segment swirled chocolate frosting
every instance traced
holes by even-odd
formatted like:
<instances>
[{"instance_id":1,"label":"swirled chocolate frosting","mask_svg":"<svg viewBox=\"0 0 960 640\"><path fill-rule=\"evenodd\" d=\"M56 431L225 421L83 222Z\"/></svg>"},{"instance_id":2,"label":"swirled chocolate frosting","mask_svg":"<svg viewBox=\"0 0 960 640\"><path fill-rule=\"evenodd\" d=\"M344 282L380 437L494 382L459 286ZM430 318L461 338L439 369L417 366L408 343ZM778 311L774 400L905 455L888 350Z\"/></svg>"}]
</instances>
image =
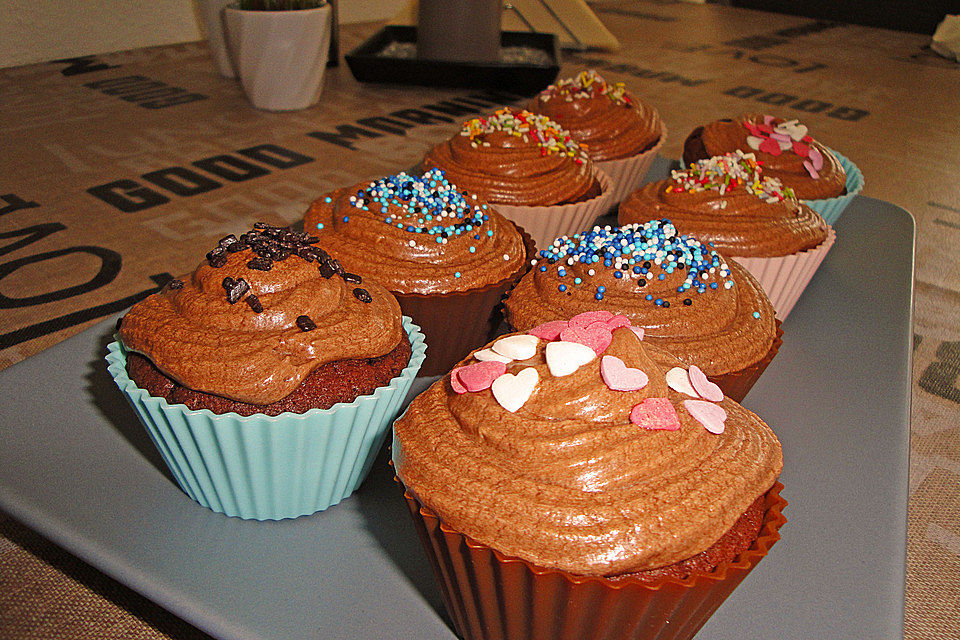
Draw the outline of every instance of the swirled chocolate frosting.
<instances>
[{"instance_id":1,"label":"swirled chocolate frosting","mask_svg":"<svg viewBox=\"0 0 960 640\"><path fill-rule=\"evenodd\" d=\"M645 185L620 204L618 220L622 224L644 222L653 218L666 218L671 220L681 234L688 234L712 245L716 250L729 257L768 257L788 255L816 247L827 237L827 226L821 216L808 206L799 202L791 189L783 187L777 178L768 178L754 155L741 152L732 153L698 161L683 171L673 171L671 178Z\"/></svg>"},{"instance_id":2,"label":"swirled chocolate frosting","mask_svg":"<svg viewBox=\"0 0 960 640\"><path fill-rule=\"evenodd\" d=\"M405 415L395 423L393 452L396 471L406 488L447 525L504 554L577 574L610 576L665 566L700 553L716 541L754 501L772 486L782 469L781 443L760 418L702 383L701 373L641 339L628 327L613 328L606 342L587 347L564 336L552 341L513 333L480 352L509 353L505 364L472 356L414 400Z\"/></svg>"},{"instance_id":3,"label":"swirled chocolate frosting","mask_svg":"<svg viewBox=\"0 0 960 640\"><path fill-rule=\"evenodd\" d=\"M435 294L479 288L515 277L525 266L525 249L521 235L517 228L484 202L451 183L440 169L432 169L420 177L403 173L337 190L315 201L305 216L305 229L319 237L319 245L340 261L346 269L369 276L395 293Z\"/></svg>"},{"instance_id":4,"label":"swirled chocolate frosting","mask_svg":"<svg viewBox=\"0 0 960 640\"><path fill-rule=\"evenodd\" d=\"M288 396L312 370L324 363L345 359L368 358L384 355L395 348L403 336L398 301L380 285L345 271L340 264L314 245L316 237L259 223L255 229L238 237L226 236L189 277L172 281L159 292L136 304L123 318L117 334L125 347L148 357L166 376L189 388L252 404L269 404Z\"/></svg>"},{"instance_id":5,"label":"swirled chocolate frosting","mask_svg":"<svg viewBox=\"0 0 960 640\"><path fill-rule=\"evenodd\" d=\"M788 120L760 114L747 114L732 120L719 120L695 129L684 143L683 159L685 164L739 150L748 153L753 152L764 168L765 175L780 180L785 187L791 188L799 199L819 199L835 197L845 193L846 173L836 156L828 149L809 135L807 127L796 120Z\"/></svg>"},{"instance_id":6,"label":"swirled chocolate frosting","mask_svg":"<svg viewBox=\"0 0 960 640\"><path fill-rule=\"evenodd\" d=\"M662 125L658 111L631 95L622 82L608 84L594 69L582 72L573 78L563 79L541 91L527 106L531 112L543 114L563 127L587 150L587 154L596 162L625 158L642 153L655 145L662 135Z\"/></svg>"},{"instance_id":7,"label":"swirled chocolate frosting","mask_svg":"<svg viewBox=\"0 0 960 640\"><path fill-rule=\"evenodd\" d=\"M561 238L540 253L532 270L515 286L505 304L509 323L523 332L541 324L590 311L604 310L629 317L633 326L644 328L645 340L702 369L709 376L741 370L760 361L769 352L776 334L774 309L756 280L742 267L690 236L680 235L669 220L652 220L620 227L599 227L570 238Z\"/></svg>"},{"instance_id":8,"label":"swirled chocolate frosting","mask_svg":"<svg viewBox=\"0 0 960 640\"><path fill-rule=\"evenodd\" d=\"M491 115L472 119L464 123L460 131L428 152L422 163L422 169L442 168L451 182L492 204L527 205L542 206L578 202L600 194L592 163L583 148L560 126L545 116L511 108L501 108Z\"/></svg>"}]
</instances>

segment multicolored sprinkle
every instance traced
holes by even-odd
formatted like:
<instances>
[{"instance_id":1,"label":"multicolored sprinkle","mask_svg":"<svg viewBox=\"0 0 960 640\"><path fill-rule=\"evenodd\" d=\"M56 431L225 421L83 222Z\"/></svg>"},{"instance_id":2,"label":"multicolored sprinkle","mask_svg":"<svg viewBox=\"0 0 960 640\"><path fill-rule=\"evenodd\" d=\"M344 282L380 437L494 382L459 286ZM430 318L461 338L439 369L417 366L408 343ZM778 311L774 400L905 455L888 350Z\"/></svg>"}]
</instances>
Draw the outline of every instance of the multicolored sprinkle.
<instances>
[{"instance_id":1,"label":"multicolored sprinkle","mask_svg":"<svg viewBox=\"0 0 960 640\"><path fill-rule=\"evenodd\" d=\"M666 188L666 192L685 192L696 193L711 190L722 196L734 191L746 191L766 202L772 203L795 198L793 190L783 186L779 179L762 176L762 166L754 154L737 151L691 163L687 170L674 170L671 174L670 184Z\"/></svg>"},{"instance_id":2,"label":"multicolored sprinkle","mask_svg":"<svg viewBox=\"0 0 960 640\"><path fill-rule=\"evenodd\" d=\"M619 105L630 107L633 101L623 82L618 82L610 84L594 70L584 70L573 78L563 79L547 87L538 96L541 101L545 102L555 98L570 102L576 99L586 99L604 96Z\"/></svg>"},{"instance_id":3,"label":"multicolored sprinkle","mask_svg":"<svg viewBox=\"0 0 960 640\"><path fill-rule=\"evenodd\" d=\"M558 124L546 116L528 111L505 107L496 111L493 115L475 118L467 121L463 124L460 135L469 137L471 146L475 148L491 144L484 139L487 135L499 132L520 138L527 142L532 140L538 144L542 155L557 154L571 158L576 164L582 164L588 160L585 145L574 140L569 133Z\"/></svg>"}]
</instances>

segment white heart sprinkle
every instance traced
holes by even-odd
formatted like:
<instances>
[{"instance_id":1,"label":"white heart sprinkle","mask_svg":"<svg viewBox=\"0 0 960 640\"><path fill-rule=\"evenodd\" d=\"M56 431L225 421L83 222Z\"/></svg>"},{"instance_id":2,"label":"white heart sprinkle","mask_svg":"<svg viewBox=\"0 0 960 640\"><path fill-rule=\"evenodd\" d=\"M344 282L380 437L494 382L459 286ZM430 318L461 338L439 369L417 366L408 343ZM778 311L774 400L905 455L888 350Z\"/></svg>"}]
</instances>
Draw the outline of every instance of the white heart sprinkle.
<instances>
[{"instance_id":1,"label":"white heart sprinkle","mask_svg":"<svg viewBox=\"0 0 960 640\"><path fill-rule=\"evenodd\" d=\"M491 346L493 351L503 356L516 360L525 360L532 357L536 354L539 341L537 336L526 334L508 336L495 341Z\"/></svg>"},{"instance_id":2,"label":"white heart sprinkle","mask_svg":"<svg viewBox=\"0 0 960 640\"><path fill-rule=\"evenodd\" d=\"M491 349L487 348L476 352L472 355L479 361L491 361L502 362L506 365L514 360L510 357L504 356L495 352Z\"/></svg>"},{"instance_id":3,"label":"white heart sprinkle","mask_svg":"<svg viewBox=\"0 0 960 640\"><path fill-rule=\"evenodd\" d=\"M760 146L764 139L754 136L747 136L746 140L748 145L755 150L759 150Z\"/></svg>"},{"instance_id":4,"label":"white heart sprinkle","mask_svg":"<svg viewBox=\"0 0 960 640\"><path fill-rule=\"evenodd\" d=\"M546 361L551 374L555 377L561 377L572 374L580 367L596 358L597 354L592 348L578 343L563 341L555 341L547 344L545 351Z\"/></svg>"},{"instance_id":5,"label":"white heart sprinkle","mask_svg":"<svg viewBox=\"0 0 960 640\"><path fill-rule=\"evenodd\" d=\"M667 372L665 376L668 386L676 391L690 396L698 399L699 395L694 389L690 382L688 371L680 367L674 367Z\"/></svg>"},{"instance_id":6,"label":"white heart sprinkle","mask_svg":"<svg viewBox=\"0 0 960 640\"><path fill-rule=\"evenodd\" d=\"M776 141L782 151L783 150L791 149L793 145L792 141L776 140L778 141Z\"/></svg>"},{"instance_id":7,"label":"white heart sprinkle","mask_svg":"<svg viewBox=\"0 0 960 640\"><path fill-rule=\"evenodd\" d=\"M493 381L491 388L493 396L504 409L512 413L520 409L531 396L539 381L539 375L536 369L532 367L526 367L516 374L505 373Z\"/></svg>"}]
</instances>

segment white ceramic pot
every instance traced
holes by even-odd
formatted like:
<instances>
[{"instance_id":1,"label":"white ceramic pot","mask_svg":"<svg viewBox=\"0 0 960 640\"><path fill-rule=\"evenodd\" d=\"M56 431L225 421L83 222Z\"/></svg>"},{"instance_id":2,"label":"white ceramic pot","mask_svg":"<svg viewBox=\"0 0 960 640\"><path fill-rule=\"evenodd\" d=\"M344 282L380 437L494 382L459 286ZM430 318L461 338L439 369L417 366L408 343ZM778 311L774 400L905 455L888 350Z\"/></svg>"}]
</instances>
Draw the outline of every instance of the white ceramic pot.
<instances>
[{"instance_id":1,"label":"white ceramic pot","mask_svg":"<svg viewBox=\"0 0 960 640\"><path fill-rule=\"evenodd\" d=\"M266 11L242 10L230 5L224 9L224 23L229 51L242 86L248 98L256 108L273 111L305 109L318 101L322 86L322 80L328 57L332 7L326 4L318 8L282 11Z\"/></svg>"},{"instance_id":2,"label":"white ceramic pot","mask_svg":"<svg viewBox=\"0 0 960 640\"><path fill-rule=\"evenodd\" d=\"M223 24L223 8L236 0L199 0L200 12L206 32L207 41L219 73L226 78L232 78L236 77L225 40Z\"/></svg>"}]
</instances>

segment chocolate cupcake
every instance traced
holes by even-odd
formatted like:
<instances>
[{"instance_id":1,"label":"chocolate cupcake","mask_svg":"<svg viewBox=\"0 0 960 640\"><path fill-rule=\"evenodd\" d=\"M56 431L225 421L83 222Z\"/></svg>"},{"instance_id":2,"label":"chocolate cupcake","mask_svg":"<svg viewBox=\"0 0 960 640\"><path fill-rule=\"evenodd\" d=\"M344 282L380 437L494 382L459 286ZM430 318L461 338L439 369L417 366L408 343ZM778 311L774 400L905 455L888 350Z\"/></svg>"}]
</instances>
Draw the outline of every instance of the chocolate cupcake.
<instances>
[{"instance_id":1,"label":"chocolate cupcake","mask_svg":"<svg viewBox=\"0 0 960 640\"><path fill-rule=\"evenodd\" d=\"M621 224L639 223L660 217L671 220L679 232L709 244L723 255L740 263L759 281L781 320L785 319L835 240L835 233L815 211L798 200L791 189L783 186L778 179L768 177L754 155L740 151L696 162L686 170L672 172L671 178L646 185L629 196L619 207L618 219Z\"/></svg>"},{"instance_id":2,"label":"chocolate cupcake","mask_svg":"<svg viewBox=\"0 0 960 640\"><path fill-rule=\"evenodd\" d=\"M545 115L568 131L586 149L586 153L611 180L610 206L614 206L642 184L653 160L666 139L666 126L655 109L632 95L622 82L610 84L594 70L586 70L571 78L563 79L546 88L530 101L527 107L531 112Z\"/></svg>"},{"instance_id":3,"label":"chocolate cupcake","mask_svg":"<svg viewBox=\"0 0 960 640\"><path fill-rule=\"evenodd\" d=\"M432 169L420 177L401 173L337 190L316 200L305 215L304 227L319 238L318 244L349 271L376 280L396 296L403 312L420 325L430 346L421 373L426 376L443 374L473 348L489 339L499 316L499 303L504 293L524 274L533 255L533 241L491 206L447 180L442 170Z\"/></svg>"},{"instance_id":4,"label":"chocolate cupcake","mask_svg":"<svg viewBox=\"0 0 960 640\"><path fill-rule=\"evenodd\" d=\"M742 267L691 236L679 235L671 222L664 219L613 227L595 227L589 232L559 239L539 253L534 267L511 291L505 303L505 318L515 330L538 332L537 327L570 318L607 319L616 315L624 316L644 331L644 339L680 358L686 365L696 365L730 397L740 402L779 350L781 333L773 307L757 281Z\"/></svg>"},{"instance_id":5,"label":"chocolate cupcake","mask_svg":"<svg viewBox=\"0 0 960 640\"><path fill-rule=\"evenodd\" d=\"M112 375L145 424L180 486L195 500L216 511L245 518L276 519L312 513L340 501L359 486L423 358L423 338L410 321L401 318L398 302L385 288L347 272L315 244L317 238L287 229L260 224L246 234L225 237L189 277L174 280L160 291L137 304L122 318L108 357Z\"/></svg>"},{"instance_id":6,"label":"chocolate cupcake","mask_svg":"<svg viewBox=\"0 0 960 640\"><path fill-rule=\"evenodd\" d=\"M545 116L505 107L488 116L475 118L465 122L458 133L429 151L422 162L422 169L441 168L452 183L494 205L500 213L526 230L540 246L559 236L586 228L609 206L609 180L594 164L580 145L560 126Z\"/></svg>"},{"instance_id":7,"label":"chocolate cupcake","mask_svg":"<svg viewBox=\"0 0 960 640\"><path fill-rule=\"evenodd\" d=\"M694 129L684 143L683 160L686 165L738 150L755 154L767 177L778 179L784 187L791 189L798 199L804 200L824 217L829 224L834 224L853 196L862 191L863 181L862 173L851 161L823 145L808 134L808 128L796 119L790 120L759 114L747 114L732 120L722 119Z\"/></svg>"},{"instance_id":8,"label":"chocolate cupcake","mask_svg":"<svg viewBox=\"0 0 960 640\"><path fill-rule=\"evenodd\" d=\"M724 396L696 368L687 366L616 321L611 323L602 338L590 337L569 326L553 341L526 334L510 334L491 343L416 398L394 427L393 461L410 510L441 585L441 594L459 634L469 640L491 637L528 638L689 639L776 540L783 521L777 479L783 463L779 441L763 420ZM488 351L506 358L506 362L487 359Z\"/></svg>"}]
</instances>

